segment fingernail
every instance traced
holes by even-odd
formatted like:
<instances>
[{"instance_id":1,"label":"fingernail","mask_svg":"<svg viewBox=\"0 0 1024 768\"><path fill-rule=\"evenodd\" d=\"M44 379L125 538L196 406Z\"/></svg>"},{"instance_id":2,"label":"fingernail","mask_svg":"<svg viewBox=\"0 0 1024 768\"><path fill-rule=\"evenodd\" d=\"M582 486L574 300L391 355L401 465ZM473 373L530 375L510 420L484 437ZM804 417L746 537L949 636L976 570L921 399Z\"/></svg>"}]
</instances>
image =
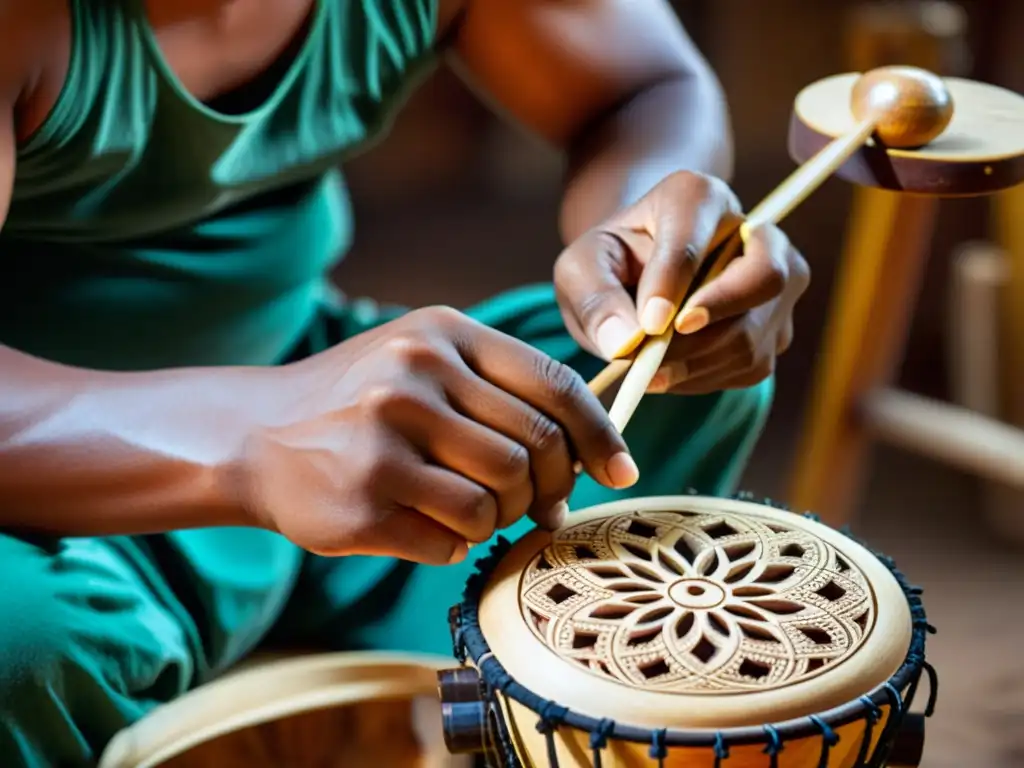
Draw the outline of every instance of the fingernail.
<instances>
[{"instance_id":1,"label":"fingernail","mask_svg":"<svg viewBox=\"0 0 1024 768\"><path fill-rule=\"evenodd\" d=\"M631 455L623 451L613 456L606 465L606 471L614 487L619 489L631 487L639 480L639 470Z\"/></svg>"},{"instance_id":2,"label":"fingernail","mask_svg":"<svg viewBox=\"0 0 1024 768\"><path fill-rule=\"evenodd\" d=\"M710 320L710 313L705 307L695 307L683 311L676 319L676 328L679 333L684 334L690 334L695 333L707 326Z\"/></svg>"},{"instance_id":3,"label":"fingernail","mask_svg":"<svg viewBox=\"0 0 1024 768\"><path fill-rule=\"evenodd\" d=\"M596 340L601 353L608 359L613 359L629 352L635 344L635 339L638 334L637 329L618 316L611 316L598 327L596 335Z\"/></svg>"},{"instance_id":4,"label":"fingernail","mask_svg":"<svg viewBox=\"0 0 1024 768\"><path fill-rule=\"evenodd\" d=\"M641 324L648 335L659 335L666 330L671 322L675 309L671 302L661 297L653 297L646 302L641 317Z\"/></svg>"},{"instance_id":5,"label":"fingernail","mask_svg":"<svg viewBox=\"0 0 1024 768\"><path fill-rule=\"evenodd\" d=\"M468 556L469 547L467 542L462 542L454 551L449 559L449 564L456 564L463 561Z\"/></svg>"},{"instance_id":6,"label":"fingernail","mask_svg":"<svg viewBox=\"0 0 1024 768\"><path fill-rule=\"evenodd\" d=\"M563 500L554 505L543 517L542 525L549 530L554 530L559 528L564 524L569 512L569 508L567 502Z\"/></svg>"}]
</instances>

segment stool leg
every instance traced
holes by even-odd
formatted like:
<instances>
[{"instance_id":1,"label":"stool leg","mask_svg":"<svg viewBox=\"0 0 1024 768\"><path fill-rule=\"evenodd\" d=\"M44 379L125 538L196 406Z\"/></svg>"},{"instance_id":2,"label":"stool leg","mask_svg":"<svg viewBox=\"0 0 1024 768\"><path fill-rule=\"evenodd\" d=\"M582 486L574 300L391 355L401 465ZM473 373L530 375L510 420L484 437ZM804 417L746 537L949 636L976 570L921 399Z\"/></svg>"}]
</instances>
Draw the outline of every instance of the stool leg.
<instances>
[{"instance_id":1,"label":"stool leg","mask_svg":"<svg viewBox=\"0 0 1024 768\"><path fill-rule=\"evenodd\" d=\"M994 225L997 241L1004 250L1008 265L1008 278L1001 304L1001 337L999 347L1003 359L1001 372L1003 400L1002 409L1006 421L1016 426L1024 426L1024 387L1020 386L1024 378L1024 184L992 197Z\"/></svg>"},{"instance_id":2,"label":"stool leg","mask_svg":"<svg viewBox=\"0 0 1024 768\"><path fill-rule=\"evenodd\" d=\"M816 363L809 411L798 451L789 502L795 509L816 511L828 525L842 526L851 519L864 469L869 437L856 416L856 405L864 393L891 382L904 349L929 248L938 199L930 197L902 194L877 189L857 188L855 193L846 246L833 294L832 308Z\"/></svg>"}]
</instances>

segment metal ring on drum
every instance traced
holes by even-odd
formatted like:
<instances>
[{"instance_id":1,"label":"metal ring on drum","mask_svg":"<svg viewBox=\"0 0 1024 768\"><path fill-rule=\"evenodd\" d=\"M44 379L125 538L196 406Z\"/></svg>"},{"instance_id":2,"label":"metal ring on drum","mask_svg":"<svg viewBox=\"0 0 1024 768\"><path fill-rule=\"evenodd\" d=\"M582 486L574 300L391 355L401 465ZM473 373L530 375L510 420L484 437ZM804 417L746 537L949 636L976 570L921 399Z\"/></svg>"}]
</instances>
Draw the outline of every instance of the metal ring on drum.
<instances>
[{"instance_id":1,"label":"metal ring on drum","mask_svg":"<svg viewBox=\"0 0 1024 768\"><path fill-rule=\"evenodd\" d=\"M473 752L497 768L628 768L643 765L731 768L855 768L918 765L923 750L924 720L934 709L937 681L925 658L925 635L930 631L918 588L911 587L892 561L814 519L742 497L730 499L692 495L623 500L576 512L558 532L534 530L514 544L501 540L467 584L463 600L450 614L455 654L464 667L438 673L446 742L452 752ZM929 676L930 699L922 714L909 712L924 674Z\"/></svg>"}]
</instances>

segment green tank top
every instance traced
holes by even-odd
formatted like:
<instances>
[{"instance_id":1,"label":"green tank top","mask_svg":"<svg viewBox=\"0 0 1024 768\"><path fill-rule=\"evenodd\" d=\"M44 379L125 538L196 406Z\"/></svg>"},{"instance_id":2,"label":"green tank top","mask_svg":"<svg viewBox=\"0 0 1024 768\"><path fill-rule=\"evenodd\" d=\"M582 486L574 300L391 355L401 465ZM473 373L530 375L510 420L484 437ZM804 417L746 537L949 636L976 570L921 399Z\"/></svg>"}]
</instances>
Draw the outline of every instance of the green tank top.
<instances>
[{"instance_id":1,"label":"green tank top","mask_svg":"<svg viewBox=\"0 0 1024 768\"><path fill-rule=\"evenodd\" d=\"M146 17L142 0L70 0L73 34L69 75L53 110L39 130L18 148L13 200L0 237L0 257L6 264L0 284L0 343L65 364L120 370L199 365L258 365L276 363L306 330L327 289L326 274L351 243L351 213L338 164L384 131L409 88L434 61L436 0L316 0L306 39L265 103L241 115L219 113L190 96L167 66Z\"/></svg>"}]
</instances>

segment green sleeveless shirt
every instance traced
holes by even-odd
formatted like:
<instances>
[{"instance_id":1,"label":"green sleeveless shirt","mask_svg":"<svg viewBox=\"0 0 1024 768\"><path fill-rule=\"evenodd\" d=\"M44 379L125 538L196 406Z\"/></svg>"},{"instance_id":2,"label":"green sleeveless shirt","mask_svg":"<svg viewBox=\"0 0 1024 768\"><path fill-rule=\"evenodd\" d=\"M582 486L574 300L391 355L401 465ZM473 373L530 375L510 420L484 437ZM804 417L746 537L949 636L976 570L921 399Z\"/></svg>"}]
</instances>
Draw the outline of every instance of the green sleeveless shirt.
<instances>
[{"instance_id":1,"label":"green sleeveless shirt","mask_svg":"<svg viewBox=\"0 0 1024 768\"><path fill-rule=\"evenodd\" d=\"M353 222L338 164L384 131L409 87L434 62L436 0L317 0L304 43L267 100L247 114L221 114L190 96L167 66L146 18L142 0L70 0L73 33L69 73L60 97L42 127L19 148L11 209L0 236L0 258L6 264L0 284L0 343L55 361L88 367L125 370L174 366L271 364L279 360L306 330L326 290L326 274L350 243Z\"/></svg>"}]
</instances>

